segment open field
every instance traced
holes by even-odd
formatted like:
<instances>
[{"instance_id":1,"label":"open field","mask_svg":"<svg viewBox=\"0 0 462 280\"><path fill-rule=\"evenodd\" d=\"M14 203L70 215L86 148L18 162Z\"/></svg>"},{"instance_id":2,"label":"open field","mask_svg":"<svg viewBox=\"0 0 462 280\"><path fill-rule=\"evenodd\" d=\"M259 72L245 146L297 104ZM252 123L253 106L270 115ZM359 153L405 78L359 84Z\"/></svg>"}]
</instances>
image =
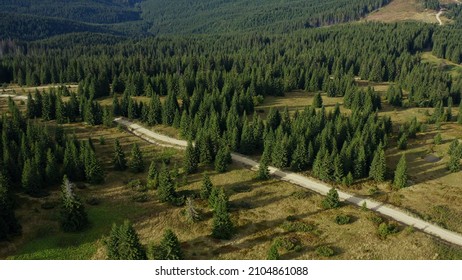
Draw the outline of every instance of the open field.
<instances>
[{"instance_id":1,"label":"open field","mask_svg":"<svg viewBox=\"0 0 462 280\"><path fill-rule=\"evenodd\" d=\"M419 21L427 23L438 23L436 16L436 11L428 10L423 9L417 0L393 0L391 3L383 7L376 11L369 14L364 20L367 21L393 22L408 21ZM441 18L444 23L448 22L448 19L443 16Z\"/></svg>"}]
</instances>

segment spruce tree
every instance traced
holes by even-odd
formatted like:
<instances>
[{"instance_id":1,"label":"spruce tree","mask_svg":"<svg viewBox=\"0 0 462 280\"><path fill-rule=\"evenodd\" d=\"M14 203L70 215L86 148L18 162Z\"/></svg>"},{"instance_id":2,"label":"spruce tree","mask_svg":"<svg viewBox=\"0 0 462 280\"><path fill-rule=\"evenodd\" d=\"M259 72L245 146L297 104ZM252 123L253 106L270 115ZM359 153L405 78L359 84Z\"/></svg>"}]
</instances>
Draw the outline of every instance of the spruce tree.
<instances>
[{"instance_id":1,"label":"spruce tree","mask_svg":"<svg viewBox=\"0 0 462 280\"><path fill-rule=\"evenodd\" d=\"M405 154L403 154L398 163L394 175L394 179L393 183L394 187L399 189L407 186L407 166Z\"/></svg>"},{"instance_id":2,"label":"spruce tree","mask_svg":"<svg viewBox=\"0 0 462 280\"><path fill-rule=\"evenodd\" d=\"M307 151L304 139L301 139L298 144L292 155L291 168L293 171L298 172L302 171L308 168L308 160Z\"/></svg>"},{"instance_id":3,"label":"spruce tree","mask_svg":"<svg viewBox=\"0 0 462 280\"><path fill-rule=\"evenodd\" d=\"M132 147L131 156L130 166L130 170L135 173L139 173L144 171L144 163L143 156L138 144L136 143L134 143Z\"/></svg>"},{"instance_id":4,"label":"spruce tree","mask_svg":"<svg viewBox=\"0 0 462 280\"><path fill-rule=\"evenodd\" d=\"M259 166L258 172L257 179L261 180L265 180L269 179L270 175L270 173L268 167L267 161L263 156L260 161Z\"/></svg>"},{"instance_id":5,"label":"spruce tree","mask_svg":"<svg viewBox=\"0 0 462 280\"><path fill-rule=\"evenodd\" d=\"M333 178L335 182L340 183L343 181L344 175L344 171L343 162L341 156L337 154L334 159L333 166L334 167Z\"/></svg>"},{"instance_id":6,"label":"spruce tree","mask_svg":"<svg viewBox=\"0 0 462 280\"><path fill-rule=\"evenodd\" d=\"M200 191L200 197L204 200L208 200L211 194L213 187L213 185L208 174L204 174Z\"/></svg>"},{"instance_id":7,"label":"spruce tree","mask_svg":"<svg viewBox=\"0 0 462 280\"><path fill-rule=\"evenodd\" d=\"M447 165L448 170L452 173L455 173L460 171L460 156L456 154L452 154L450 157L450 159Z\"/></svg>"},{"instance_id":8,"label":"spruce tree","mask_svg":"<svg viewBox=\"0 0 462 280\"><path fill-rule=\"evenodd\" d=\"M177 196L175 189L175 185L171 177L171 175L166 165L164 163L159 174L159 179L157 193L159 199L163 202L167 202L174 203Z\"/></svg>"},{"instance_id":9,"label":"spruce tree","mask_svg":"<svg viewBox=\"0 0 462 280\"><path fill-rule=\"evenodd\" d=\"M192 174L196 172L197 172L199 161L199 157L197 149L193 145L191 141L188 141L188 144L186 148L184 157L183 164L184 171L188 174Z\"/></svg>"},{"instance_id":10,"label":"spruce tree","mask_svg":"<svg viewBox=\"0 0 462 280\"><path fill-rule=\"evenodd\" d=\"M323 102L321 94L319 92L315 94L313 99L312 106L315 108L321 108L323 106Z\"/></svg>"},{"instance_id":11,"label":"spruce tree","mask_svg":"<svg viewBox=\"0 0 462 280\"><path fill-rule=\"evenodd\" d=\"M61 193L61 211L60 220L61 228L66 232L75 232L83 230L88 224L88 220L83 203L79 199L74 192L74 184L69 181L66 174L63 179L63 183Z\"/></svg>"},{"instance_id":12,"label":"spruce tree","mask_svg":"<svg viewBox=\"0 0 462 280\"><path fill-rule=\"evenodd\" d=\"M132 225L127 219L121 226L117 226L113 224L109 237L105 241L107 251L107 255L108 259L113 260L143 260L147 259L145 251L139 240L139 237Z\"/></svg>"},{"instance_id":13,"label":"spruce tree","mask_svg":"<svg viewBox=\"0 0 462 280\"><path fill-rule=\"evenodd\" d=\"M35 195L39 193L39 186L37 181L38 175L36 171L35 163L31 160L27 159L24 164L24 165L22 173L21 181L23 189L29 194L31 195Z\"/></svg>"},{"instance_id":14,"label":"spruce tree","mask_svg":"<svg viewBox=\"0 0 462 280\"><path fill-rule=\"evenodd\" d=\"M322 202L322 204L323 208L328 209L336 208L340 206L339 196L337 190L334 188L331 188Z\"/></svg>"},{"instance_id":15,"label":"spruce tree","mask_svg":"<svg viewBox=\"0 0 462 280\"><path fill-rule=\"evenodd\" d=\"M149 168L147 178L147 183L149 187L153 189L157 189L158 185L158 172L156 162L153 160L150 165Z\"/></svg>"},{"instance_id":16,"label":"spruce tree","mask_svg":"<svg viewBox=\"0 0 462 280\"><path fill-rule=\"evenodd\" d=\"M95 152L89 148L88 147L87 156L85 162L85 176L87 181L93 184L99 184L104 182L104 170L101 165L101 164L97 158Z\"/></svg>"},{"instance_id":17,"label":"spruce tree","mask_svg":"<svg viewBox=\"0 0 462 280\"><path fill-rule=\"evenodd\" d=\"M47 154L47 159L45 172L46 176L46 180L49 185L54 185L58 183L60 179L60 171L55 157L54 154L51 149L48 149Z\"/></svg>"},{"instance_id":18,"label":"spruce tree","mask_svg":"<svg viewBox=\"0 0 462 280\"><path fill-rule=\"evenodd\" d=\"M222 144L217 153L215 160L215 171L222 173L227 171L228 166L230 157L231 157L229 149L226 144Z\"/></svg>"},{"instance_id":19,"label":"spruce tree","mask_svg":"<svg viewBox=\"0 0 462 280\"><path fill-rule=\"evenodd\" d=\"M166 229L164 232L163 237L158 248L159 248L160 252L159 256L161 260L182 260L183 258L183 254L181 246L179 241L177 237L174 232L170 229Z\"/></svg>"},{"instance_id":20,"label":"spruce tree","mask_svg":"<svg viewBox=\"0 0 462 280\"><path fill-rule=\"evenodd\" d=\"M0 241L5 240L10 236L19 234L21 231L21 227L15 215L9 190L8 182L5 176L0 171Z\"/></svg>"},{"instance_id":21,"label":"spruce tree","mask_svg":"<svg viewBox=\"0 0 462 280\"><path fill-rule=\"evenodd\" d=\"M212 237L219 239L230 239L234 232L234 227L228 213L227 205L228 201L223 189L220 189L216 200L214 206L213 224L212 233Z\"/></svg>"},{"instance_id":22,"label":"spruce tree","mask_svg":"<svg viewBox=\"0 0 462 280\"><path fill-rule=\"evenodd\" d=\"M114 152L113 161L114 169L117 170L121 171L126 169L127 167L127 162L125 156L125 154L122 148L118 139L115 140L114 148Z\"/></svg>"},{"instance_id":23,"label":"spruce tree","mask_svg":"<svg viewBox=\"0 0 462 280\"><path fill-rule=\"evenodd\" d=\"M377 182L382 182L385 180L386 168L386 164L385 153L381 144L376 151L373 158L370 169L369 176L375 180Z\"/></svg>"}]
</instances>

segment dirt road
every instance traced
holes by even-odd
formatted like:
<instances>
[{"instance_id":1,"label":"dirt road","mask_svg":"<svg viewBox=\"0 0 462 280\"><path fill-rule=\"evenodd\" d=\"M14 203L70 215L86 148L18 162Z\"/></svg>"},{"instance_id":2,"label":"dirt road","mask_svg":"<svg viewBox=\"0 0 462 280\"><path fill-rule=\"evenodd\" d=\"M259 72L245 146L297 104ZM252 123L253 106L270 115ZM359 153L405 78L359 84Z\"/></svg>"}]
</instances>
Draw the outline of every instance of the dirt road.
<instances>
[{"instance_id":1,"label":"dirt road","mask_svg":"<svg viewBox=\"0 0 462 280\"><path fill-rule=\"evenodd\" d=\"M369 199L366 199L352 195L342 191L338 191L340 199L349 203L359 206L364 207L389 217L404 224L411 226L417 229L446 241L457 245L462 246L462 235L442 228L412 216L399 209L392 206ZM123 118L116 118L115 122L125 127L134 134L152 143L165 142L161 145L184 149L188 145L186 141L175 139L152 131ZM332 187L326 184L304 176L290 172L283 171L273 167L269 167L270 173L284 181L286 181L316 192L325 196ZM258 169L258 163L255 161L237 153L233 153L232 156L233 161L249 166L252 169Z\"/></svg>"},{"instance_id":2,"label":"dirt road","mask_svg":"<svg viewBox=\"0 0 462 280\"><path fill-rule=\"evenodd\" d=\"M443 25L442 21L440 17L443 13L443 10L440 10L436 15L436 19L438 20L439 24L439 25Z\"/></svg>"}]
</instances>

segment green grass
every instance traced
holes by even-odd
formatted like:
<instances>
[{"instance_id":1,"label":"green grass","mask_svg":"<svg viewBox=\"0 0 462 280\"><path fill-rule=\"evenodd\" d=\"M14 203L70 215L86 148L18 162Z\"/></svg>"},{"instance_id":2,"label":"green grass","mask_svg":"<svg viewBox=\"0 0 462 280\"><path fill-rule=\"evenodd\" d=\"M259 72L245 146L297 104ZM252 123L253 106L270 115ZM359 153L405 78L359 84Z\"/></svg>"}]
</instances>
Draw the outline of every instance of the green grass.
<instances>
[{"instance_id":1,"label":"green grass","mask_svg":"<svg viewBox=\"0 0 462 280\"><path fill-rule=\"evenodd\" d=\"M90 227L83 232L75 233L65 233L57 229L53 233L45 226L37 230L37 238L31 240L23 245L18 251L16 255L11 257L11 259L22 259L33 260L52 259L56 260L71 259L91 259L96 252L98 247L97 243L103 235L108 234L113 223L120 223L128 217L132 218L143 213L143 209L138 207L132 203L129 207L124 205L118 207L112 205L92 206L87 206L87 211L89 219L91 223Z\"/></svg>"},{"instance_id":2,"label":"green grass","mask_svg":"<svg viewBox=\"0 0 462 280\"><path fill-rule=\"evenodd\" d=\"M454 78L460 77L462 74L462 65L459 65L452 62L448 60L436 57L430 52L424 52L426 53L422 53L422 62L425 63L429 63L435 65L435 66L440 68L451 75Z\"/></svg>"}]
</instances>

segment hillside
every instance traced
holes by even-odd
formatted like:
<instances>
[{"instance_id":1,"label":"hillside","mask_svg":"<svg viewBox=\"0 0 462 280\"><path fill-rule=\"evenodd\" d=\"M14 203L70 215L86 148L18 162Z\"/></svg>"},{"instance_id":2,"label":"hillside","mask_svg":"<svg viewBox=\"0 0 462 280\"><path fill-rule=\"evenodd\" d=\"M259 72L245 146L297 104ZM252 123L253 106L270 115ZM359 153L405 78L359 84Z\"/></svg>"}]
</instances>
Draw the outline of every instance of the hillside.
<instances>
[{"instance_id":1,"label":"hillside","mask_svg":"<svg viewBox=\"0 0 462 280\"><path fill-rule=\"evenodd\" d=\"M250 30L262 30L274 32L282 32L309 27L317 27L356 20L378 8L389 3L389 0L332 0L320 1L310 0L306 1L298 0L258 0L254 1L242 0L233 1L225 0L201 0L197 1L177 0L172 1L152 0L142 1L142 17L153 24L150 32L155 33L214 33Z\"/></svg>"},{"instance_id":2,"label":"hillside","mask_svg":"<svg viewBox=\"0 0 462 280\"><path fill-rule=\"evenodd\" d=\"M69 1L47 0L38 2L27 0L0 0L0 5L6 15L1 18L0 38L8 38L24 40L38 40L61 34L80 32L93 32L135 36L143 34L185 34L200 33L214 34L226 32L240 32L257 31L281 33L293 30L336 24L360 19L372 11L388 4L389 0L331 0L320 2L312 0L305 1L299 0L283 0L256 1L240 0L236 1L222 0L202 0L196 1L176 0L172 1L150 0L87 0Z\"/></svg>"},{"instance_id":3,"label":"hillside","mask_svg":"<svg viewBox=\"0 0 462 280\"><path fill-rule=\"evenodd\" d=\"M140 0L43 0L39 1L29 0L0 0L0 4L3 12L58 18L90 23L98 23L102 24L117 23L136 20L140 19L137 4Z\"/></svg>"}]
</instances>

